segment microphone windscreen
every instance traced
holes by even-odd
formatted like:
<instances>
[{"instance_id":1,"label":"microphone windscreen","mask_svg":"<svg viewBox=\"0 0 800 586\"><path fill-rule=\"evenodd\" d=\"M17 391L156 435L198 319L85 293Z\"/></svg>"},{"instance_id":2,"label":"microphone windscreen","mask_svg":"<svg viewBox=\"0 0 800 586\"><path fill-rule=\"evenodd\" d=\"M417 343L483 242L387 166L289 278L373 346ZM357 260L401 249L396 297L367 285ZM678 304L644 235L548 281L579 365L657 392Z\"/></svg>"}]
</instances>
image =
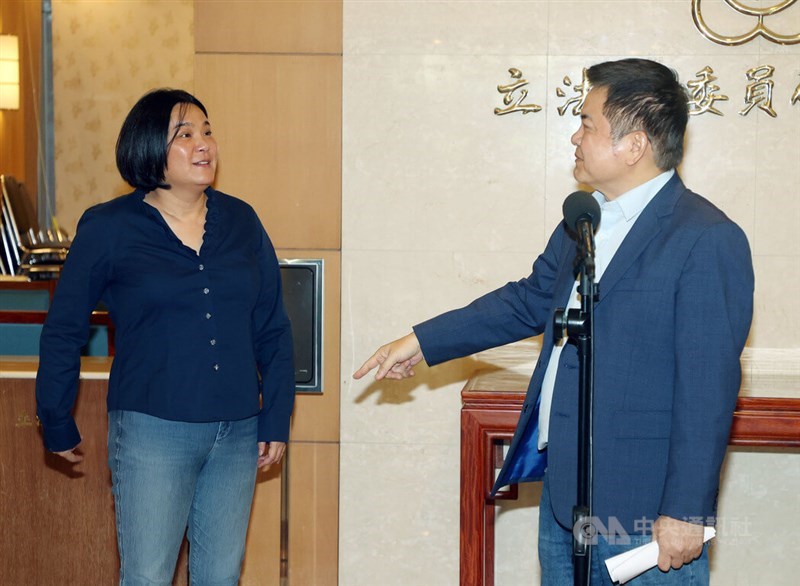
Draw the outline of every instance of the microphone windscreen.
<instances>
[{"instance_id":1,"label":"microphone windscreen","mask_svg":"<svg viewBox=\"0 0 800 586\"><path fill-rule=\"evenodd\" d=\"M583 191L576 191L568 196L565 200L562 207L564 219L568 226L572 229L576 231L578 222L582 217L590 220L593 228L595 231L599 225L601 212L599 204L590 193Z\"/></svg>"}]
</instances>

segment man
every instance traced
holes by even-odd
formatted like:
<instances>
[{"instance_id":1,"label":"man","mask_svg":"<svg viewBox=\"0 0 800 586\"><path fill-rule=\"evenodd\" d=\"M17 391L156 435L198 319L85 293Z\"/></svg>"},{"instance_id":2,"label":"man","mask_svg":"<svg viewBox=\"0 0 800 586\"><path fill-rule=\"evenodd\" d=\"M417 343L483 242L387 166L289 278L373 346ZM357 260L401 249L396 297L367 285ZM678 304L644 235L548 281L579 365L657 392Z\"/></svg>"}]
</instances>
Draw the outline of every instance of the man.
<instances>
[{"instance_id":1,"label":"man","mask_svg":"<svg viewBox=\"0 0 800 586\"><path fill-rule=\"evenodd\" d=\"M720 471L740 382L740 358L752 317L753 275L749 246L742 230L710 203L687 189L674 171L682 157L688 107L686 94L673 71L650 60L627 59L593 65L587 73L591 87L582 110L580 127L573 136L576 181L592 186L603 213L596 237L596 274L599 290L594 317L595 362L593 511L600 529L609 528L593 548L592 584L611 584L603 559L652 539L659 544L658 570L648 571L630 584L665 584L708 583L708 559L703 543L703 525L714 523ZM542 350L528 390L515 436L495 488L516 482L541 479L546 454L546 468L540 512L539 549L543 585L572 585L572 508L577 499L577 432L578 356L574 344L553 343L553 309L579 306L575 271L576 242L564 223L558 225L528 278L508 284L464 307L415 326L413 333L379 348L353 376L360 378L377 366L376 379L408 377L423 358L431 365L544 332Z\"/></svg>"}]
</instances>

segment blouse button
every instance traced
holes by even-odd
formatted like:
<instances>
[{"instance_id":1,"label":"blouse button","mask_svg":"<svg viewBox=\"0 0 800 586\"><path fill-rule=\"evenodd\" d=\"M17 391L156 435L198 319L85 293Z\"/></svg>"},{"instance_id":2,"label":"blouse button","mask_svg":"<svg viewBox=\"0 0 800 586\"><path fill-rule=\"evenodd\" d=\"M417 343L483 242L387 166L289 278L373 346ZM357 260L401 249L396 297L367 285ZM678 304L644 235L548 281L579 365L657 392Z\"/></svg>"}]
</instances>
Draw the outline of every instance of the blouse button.
<instances>
[{"instance_id":1,"label":"blouse button","mask_svg":"<svg viewBox=\"0 0 800 586\"><path fill-rule=\"evenodd\" d=\"M204 288L203 291L204 294L208 294L210 290L208 289L210 288Z\"/></svg>"},{"instance_id":2,"label":"blouse button","mask_svg":"<svg viewBox=\"0 0 800 586\"><path fill-rule=\"evenodd\" d=\"M214 370L217 371L219 370L219 366L218 364L214 364L213 367Z\"/></svg>"},{"instance_id":3,"label":"blouse button","mask_svg":"<svg viewBox=\"0 0 800 586\"><path fill-rule=\"evenodd\" d=\"M213 347L216 343L216 340L215 339L212 339L211 338L210 343Z\"/></svg>"},{"instance_id":4,"label":"blouse button","mask_svg":"<svg viewBox=\"0 0 800 586\"><path fill-rule=\"evenodd\" d=\"M202 264L200 264L199 267L198 267L200 271L203 271L204 269L204 265Z\"/></svg>"},{"instance_id":5,"label":"blouse button","mask_svg":"<svg viewBox=\"0 0 800 586\"><path fill-rule=\"evenodd\" d=\"M210 313L206 313L205 316L206 319L210 319L211 318L211 314Z\"/></svg>"}]
</instances>

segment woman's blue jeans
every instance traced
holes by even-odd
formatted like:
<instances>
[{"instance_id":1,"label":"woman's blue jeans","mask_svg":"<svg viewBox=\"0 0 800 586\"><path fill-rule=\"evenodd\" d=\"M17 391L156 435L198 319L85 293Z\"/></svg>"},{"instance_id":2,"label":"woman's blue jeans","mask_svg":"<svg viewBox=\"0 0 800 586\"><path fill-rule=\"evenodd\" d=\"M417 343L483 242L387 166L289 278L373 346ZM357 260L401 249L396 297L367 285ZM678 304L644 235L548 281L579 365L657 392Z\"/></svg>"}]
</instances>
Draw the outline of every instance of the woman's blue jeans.
<instances>
[{"instance_id":1,"label":"woman's blue jeans","mask_svg":"<svg viewBox=\"0 0 800 586\"><path fill-rule=\"evenodd\" d=\"M108 449L116 514L121 586L171 585L181 542L188 527L190 583L199 586L229 586L237 584L240 573L257 469L257 417L236 421L197 423L170 421L132 411L110 411Z\"/></svg>"}]
</instances>

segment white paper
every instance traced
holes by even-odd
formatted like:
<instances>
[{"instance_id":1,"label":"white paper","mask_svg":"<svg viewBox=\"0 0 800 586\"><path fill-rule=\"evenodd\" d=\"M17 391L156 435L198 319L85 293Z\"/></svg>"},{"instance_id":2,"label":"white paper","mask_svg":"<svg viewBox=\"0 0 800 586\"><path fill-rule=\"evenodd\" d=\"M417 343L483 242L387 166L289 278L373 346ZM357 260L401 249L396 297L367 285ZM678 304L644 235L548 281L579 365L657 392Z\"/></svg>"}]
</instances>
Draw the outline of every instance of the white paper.
<instances>
[{"instance_id":1,"label":"white paper","mask_svg":"<svg viewBox=\"0 0 800 586\"><path fill-rule=\"evenodd\" d=\"M607 559L605 563L612 581L623 584L657 565L659 551L657 542L653 541L652 542ZM712 527L704 527L704 542L708 541L715 536L715 529Z\"/></svg>"}]
</instances>

